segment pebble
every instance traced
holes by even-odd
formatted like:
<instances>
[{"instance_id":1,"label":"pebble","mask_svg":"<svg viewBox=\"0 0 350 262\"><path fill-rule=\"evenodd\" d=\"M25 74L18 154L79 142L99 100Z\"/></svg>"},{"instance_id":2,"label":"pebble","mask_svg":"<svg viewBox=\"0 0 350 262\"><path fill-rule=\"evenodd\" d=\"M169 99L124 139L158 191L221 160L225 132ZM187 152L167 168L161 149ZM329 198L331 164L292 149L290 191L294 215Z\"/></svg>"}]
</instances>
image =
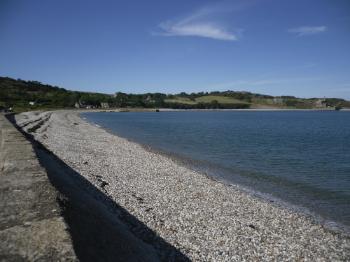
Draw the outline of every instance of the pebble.
<instances>
[{"instance_id":1,"label":"pebble","mask_svg":"<svg viewBox=\"0 0 350 262\"><path fill-rule=\"evenodd\" d=\"M56 111L37 114L29 112L16 115L17 123L26 130L31 129L30 121L46 119L44 123L33 133L34 137L41 142L65 162L93 184L111 197L114 201L172 245L194 261L344 261L348 261L350 256L350 240L347 235L330 231L306 216L276 205L267 200L260 199L234 186L229 186L211 179L206 176L181 165L168 157L148 151L140 145L111 134L104 130L81 119L76 111ZM169 251L154 243L154 247L164 261L176 260ZM125 220L127 226L138 238L148 238L143 228L135 228Z\"/></svg>"}]
</instances>

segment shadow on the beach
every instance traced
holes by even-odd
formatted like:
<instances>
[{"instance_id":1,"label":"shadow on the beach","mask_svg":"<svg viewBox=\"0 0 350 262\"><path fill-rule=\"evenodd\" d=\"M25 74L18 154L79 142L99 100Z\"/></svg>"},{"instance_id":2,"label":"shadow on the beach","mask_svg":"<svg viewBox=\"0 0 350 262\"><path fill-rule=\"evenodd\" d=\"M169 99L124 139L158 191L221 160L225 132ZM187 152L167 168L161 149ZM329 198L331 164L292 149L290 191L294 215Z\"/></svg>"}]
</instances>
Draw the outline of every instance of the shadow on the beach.
<instances>
[{"instance_id":1,"label":"shadow on the beach","mask_svg":"<svg viewBox=\"0 0 350 262\"><path fill-rule=\"evenodd\" d=\"M77 258L81 261L155 261L159 260L166 261L190 261L189 258L159 236L152 230L125 209L112 200L111 198L66 164L39 142L35 140L33 136L25 132L16 124L14 115L7 115L7 117L13 124L32 144L35 152L41 164L46 170L51 184L56 188L59 193L58 200L62 210L62 214L68 227L70 233Z\"/></svg>"}]
</instances>

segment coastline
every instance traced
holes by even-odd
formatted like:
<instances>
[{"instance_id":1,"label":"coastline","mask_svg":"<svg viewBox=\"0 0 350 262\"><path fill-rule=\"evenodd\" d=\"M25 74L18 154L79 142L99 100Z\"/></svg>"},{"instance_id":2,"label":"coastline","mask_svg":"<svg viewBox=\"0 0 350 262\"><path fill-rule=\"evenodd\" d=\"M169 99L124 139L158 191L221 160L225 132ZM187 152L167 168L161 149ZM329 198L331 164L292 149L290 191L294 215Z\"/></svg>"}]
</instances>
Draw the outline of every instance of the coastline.
<instances>
[{"instance_id":1,"label":"coastline","mask_svg":"<svg viewBox=\"0 0 350 262\"><path fill-rule=\"evenodd\" d=\"M226 186L233 187L263 201L266 201L272 205L277 206L275 207L286 209L306 217L314 223L318 224L334 233L339 233L350 237L350 227L343 223L321 215L314 210L311 210L307 207L300 204L302 203L294 203L266 191L262 191L238 180L242 180L242 177L235 181L217 175L216 172L222 172L222 170L219 171L217 167L212 167L213 164L203 163L203 161L196 160L171 152L166 151L132 139L124 137L116 132L107 128L101 126L87 119L83 114L89 112L79 113L79 117L85 121L99 128L101 128L110 134L126 140L129 142L138 144L145 150L151 153L159 154L167 158L169 158L176 163L204 176L209 179L217 183L221 183ZM241 109L219 109L219 111L244 111ZM201 111L210 111L210 109L205 109ZM304 111L316 111L314 110L301 110ZM197 110L188 110L192 112ZM294 110L285 110L289 112ZM257 110L260 111L267 111L265 110ZM255 111L253 110L248 110L249 111Z\"/></svg>"},{"instance_id":2,"label":"coastline","mask_svg":"<svg viewBox=\"0 0 350 262\"><path fill-rule=\"evenodd\" d=\"M321 259L330 260L346 260L350 253L350 239L342 234L331 232L305 216L271 204L237 188L216 181L177 163L169 157L147 150L140 145L112 134L85 121L77 115L82 111L57 111L38 113L24 113L17 116L17 123L27 131L81 175L105 192L116 202L125 208L158 234L193 260L213 260L217 261L250 259L311 260Z\"/></svg>"},{"instance_id":3,"label":"coastline","mask_svg":"<svg viewBox=\"0 0 350 262\"><path fill-rule=\"evenodd\" d=\"M89 112L181 112L194 111L199 112L204 111L202 112L211 111L240 111L247 112L254 111L252 112L259 111L263 111L261 112L268 111L266 112L271 111L271 112L276 111L282 111L280 112L287 111L325 111L323 112L337 111L333 108L308 108L304 109L292 108L258 108L236 109L182 109L162 108L112 108L108 109L66 109L73 112L82 112L80 113ZM346 111L350 111L350 108L344 108L340 110L338 112ZM155 111L158 110L160 111Z\"/></svg>"}]
</instances>

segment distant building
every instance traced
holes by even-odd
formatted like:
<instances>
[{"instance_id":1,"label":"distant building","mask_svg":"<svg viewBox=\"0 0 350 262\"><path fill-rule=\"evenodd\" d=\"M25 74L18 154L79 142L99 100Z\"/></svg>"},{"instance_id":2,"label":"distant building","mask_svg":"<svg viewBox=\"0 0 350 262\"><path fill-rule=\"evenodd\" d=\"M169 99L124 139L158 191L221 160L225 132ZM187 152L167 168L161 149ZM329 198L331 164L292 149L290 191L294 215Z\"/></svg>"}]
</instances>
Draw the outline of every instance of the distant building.
<instances>
[{"instance_id":1,"label":"distant building","mask_svg":"<svg viewBox=\"0 0 350 262\"><path fill-rule=\"evenodd\" d=\"M153 103L156 101L153 99L152 98L149 94L145 100L147 103Z\"/></svg>"},{"instance_id":2,"label":"distant building","mask_svg":"<svg viewBox=\"0 0 350 262\"><path fill-rule=\"evenodd\" d=\"M101 104L100 102L101 108L106 109L110 108L110 107L109 103L105 102L101 102Z\"/></svg>"},{"instance_id":3,"label":"distant building","mask_svg":"<svg viewBox=\"0 0 350 262\"><path fill-rule=\"evenodd\" d=\"M326 107L327 105L325 99L317 99L315 102L315 107L320 108Z\"/></svg>"},{"instance_id":4,"label":"distant building","mask_svg":"<svg viewBox=\"0 0 350 262\"><path fill-rule=\"evenodd\" d=\"M8 107L0 106L0 113L3 113L12 112L12 107L6 108Z\"/></svg>"},{"instance_id":5,"label":"distant building","mask_svg":"<svg viewBox=\"0 0 350 262\"><path fill-rule=\"evenodd\" d=\"M283 103L283 98L279 97L274 97L273 100L273 102L279 104Z\"/></svg>"},{"instance_id":6,"label":"distant building","mask_svg":"<svg viewBox=\"0 0 350 262\"><path fill-rule=\"evenodd\" d=\"M74 107L78 109L82 108L82 104L81 106L80 102L76 102L74 106L76 106Z\"/></svg>"}]
</instances>

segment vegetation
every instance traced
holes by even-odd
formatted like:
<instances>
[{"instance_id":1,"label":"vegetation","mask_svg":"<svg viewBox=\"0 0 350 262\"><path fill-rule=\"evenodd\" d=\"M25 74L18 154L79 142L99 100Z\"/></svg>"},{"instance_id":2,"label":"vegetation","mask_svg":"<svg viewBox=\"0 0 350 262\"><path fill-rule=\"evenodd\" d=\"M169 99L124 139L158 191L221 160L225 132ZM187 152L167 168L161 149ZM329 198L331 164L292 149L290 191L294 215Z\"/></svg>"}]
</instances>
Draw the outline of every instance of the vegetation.
<instances>
[{"instance_id":1,"label":"vegetation","mask_svg":"<svg viewBox=\"0 0 350 262\"><path fill-rule=\"evenodd\" d=\"M268 95L256 94L248 92L227 91L221 92L209 92L169 94L156 93L134 94L129 94L118 92L112 95L107 94L72 91L34 81L27 81L5 77L0 77L0 110L4 108L11 108L16 112L29 110L44 109L70 108L79 107L85 108L116 107L163 108L186 109L233 109L256 108L325 108L330 107L338 109L345 108L350 108L350 102L343 99L333 98L318 99L318 98L305 99L288 96L273 97Z\"/></svg>"},{"instance_id":2,"label":"vegetation","mask_svg":"<svg viewBox=\"0 0 350 262\"><path fill-rule=\"evenodd\" d=\"M74 107L75 103L80 101L83 104L87 104L99 107L101 102L109 102L111 97L108 95L95 93L79 92L69 91L63 88L43 84L37 81L24 81L20 79L17 80L5 77L0 77L0 106L8 108L12 108L16 111L22 111L30 109L45 109L49 108L53 109L58 108L69 108Z\"/></svg>"}]
</instances>

